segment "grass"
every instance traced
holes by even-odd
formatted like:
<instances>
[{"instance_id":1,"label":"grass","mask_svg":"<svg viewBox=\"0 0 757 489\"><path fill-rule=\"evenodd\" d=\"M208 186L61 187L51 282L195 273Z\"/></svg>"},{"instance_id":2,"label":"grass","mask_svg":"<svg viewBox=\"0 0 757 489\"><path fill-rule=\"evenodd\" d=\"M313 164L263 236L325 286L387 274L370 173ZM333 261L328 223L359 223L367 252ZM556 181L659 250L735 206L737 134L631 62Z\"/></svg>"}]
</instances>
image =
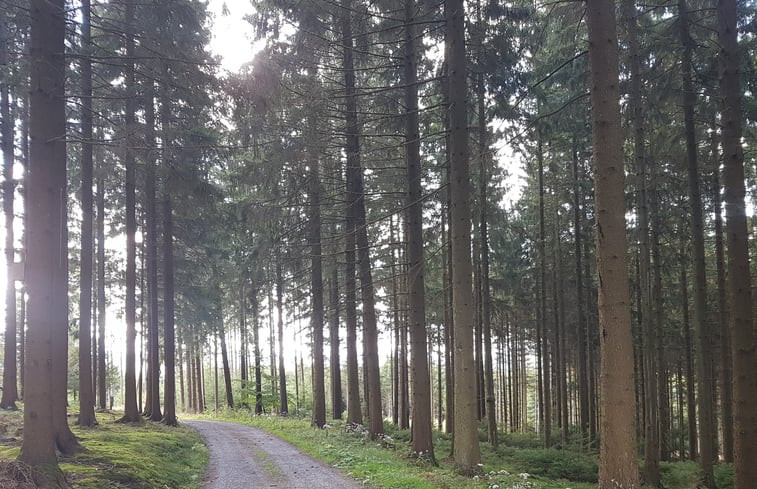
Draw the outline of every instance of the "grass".
<instances>
[{"instance_id":1,"label":"grass","mask_svg":"<svg viewBox=\"0 0 757 489\"><path fill-rule=\"evenodd\" d=\"M337 467L369 487L391 489L453 489L596 489L599 458L596 453L587 453L572 449L542 449L540 438L533 434L503 434L500 448L496 452L485 442L481 442L482 462L479 474L473 477L462 476L455 468L450 458L451 440L449 435L435 432L434 445L439 466L435 467L426 461L410 458L409 432L387 423L384 430L395 442L389 445L371 441L362 433L348 433L342 421L330 422L329 429L321 430L311 428L309 419L291 417L255 416L246 411L226 411L209 413L199 418L231 421L261 428L284 439L311 455ZM695 462L669 462L661 464L662 486L668 489L697 489L702 474ZM718 489L732 489L733 469L729 464L719 464L714 467Z\"/></svg>"},{"instance_id":2,"label":"grass","mask_svg":"<svg viewBox=\"0 0 757 489\"><path fill-rule=\"evenodd\" d=\"M180 489L199 489L202 475L207 464L207 451L200 436L194 430L184 427L173 428L150 422L134 425L116 424L117 414L98 413L99 426L92 428L80 428L74 425L74 419L69 420L72 428L86 450L71 457L61 457L59 461L61 469L72 488L80 489L150 489L157 488ZM0 428L9 436L22 425L22 412L0 412ZM20 450L20 438L0 445L0 460L14 459Z\"/></svg>"},{"instance_id":3,"label":"grass","mask_svg":"<svg viewBox=\"0 0 757 489\"><path fill-rule=\"evenodd\" d=\"M241 423L261 428L284 439L311 455L339 468L357 480L370 487L392 489L482 489L595 489L597 484L580 478L591 478L583 466L593 460L596 469L596 457L572 453L568 456L557 450L524 450L509 448L494 453L485 442L481 444L483 462L479 475L472 477L463 476L457 471L448 455L451 447L449 435L435 433L436 456L440 466L434 467L427 461L410 458L409 434L407 430L398 430L392 425L386 424L386 433L394 439L394 449L382 447L381 442L370 441L363 433L347 433L343 422L332 422L329 429L318 430L311 427L308 420L294 417L284 418L273 416L252 416L244 411L225 411L204 416L203 419L218 419ZM533 464L539 457L530 452L546 452L543 457L557 460L541 466ZM565 464L579 466L575 470L555 468ZM577 479L571 480L564 478L560 474L571 475L578 474ZM592 476L596 482L596 470Z\"/></svg>"}]
</instances>

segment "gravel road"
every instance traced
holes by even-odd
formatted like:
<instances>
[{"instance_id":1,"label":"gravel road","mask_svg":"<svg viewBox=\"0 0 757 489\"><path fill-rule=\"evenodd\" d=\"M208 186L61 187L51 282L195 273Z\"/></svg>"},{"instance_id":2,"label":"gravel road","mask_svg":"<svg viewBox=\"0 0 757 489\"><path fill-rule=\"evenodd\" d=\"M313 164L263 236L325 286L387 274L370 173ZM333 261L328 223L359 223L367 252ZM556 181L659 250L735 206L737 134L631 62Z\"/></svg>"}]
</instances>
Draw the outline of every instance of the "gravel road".
<instances>
[{"instance_id":1,"label":"gravel road","mask_svg":"<svg viewBox=\"0 0 757 489\"><path fill-rule=\"evenodd\" d=\"M209 461L204 480L204 489L245 489L249 488L312 489L357 489L363 486L341 474L338 470L312 458L286 442L260 429L238 424L218 421L186 421L185 424L197 430L206 441L209 452Z\"/></svg>"}]
</instances>

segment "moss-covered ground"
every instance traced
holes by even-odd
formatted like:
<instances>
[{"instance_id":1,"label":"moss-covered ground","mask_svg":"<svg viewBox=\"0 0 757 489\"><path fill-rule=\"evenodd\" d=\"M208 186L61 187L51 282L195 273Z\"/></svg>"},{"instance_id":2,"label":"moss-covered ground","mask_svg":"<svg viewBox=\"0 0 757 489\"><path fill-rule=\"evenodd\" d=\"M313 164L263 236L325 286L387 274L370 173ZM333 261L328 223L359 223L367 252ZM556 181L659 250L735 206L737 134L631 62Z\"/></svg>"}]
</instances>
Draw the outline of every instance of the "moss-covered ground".
<instances>
[{"instance_id":1,"label":"moss-covered ground","mask_svg":"<svg viewBox=\"0 0 757 489\"><path fill-rule=\"evenodd\" d=\"M73 417L68 421L85 450L71 457L60 457L59 464L71 488L112 489L132 488L137 489L198 489L207 461L207 451L200 436L191 429L184 427L173 428L156 423L125 424L115 423L121 413L97 413L99 425L93 428L78 428ZM22 411L12 412L0 412L0 428L6 439L0 446L0 460L15 459L20 449Z\"/></svg>"}]
</instances>

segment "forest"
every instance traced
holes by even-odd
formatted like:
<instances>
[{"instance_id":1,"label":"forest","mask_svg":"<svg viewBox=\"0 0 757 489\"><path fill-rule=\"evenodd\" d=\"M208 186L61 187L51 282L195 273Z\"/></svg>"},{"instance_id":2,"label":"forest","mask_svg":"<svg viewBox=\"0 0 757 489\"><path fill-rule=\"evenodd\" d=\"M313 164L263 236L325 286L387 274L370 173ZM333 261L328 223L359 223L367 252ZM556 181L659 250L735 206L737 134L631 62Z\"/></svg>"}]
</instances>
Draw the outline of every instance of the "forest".
<instances>
[{"instance_id":1,"label":"forest","mask_svg":"<svg viewBox=\"0 0 757 489\"><path fill-rule=\"evenodd\" d=\"M598 457L593 484L601 489L663 488L666 463L695 462L698 488L718 489L717 470L732 470L732 489L757 488L757 339L755 311L757 171L757 4L752 0L575 1L483 0L0 0L0 126L5 287L1 413L23 411L22 437L13 453L43 487L69 487L60 467L113 415L128 429L140 430L146 419L178 431L184 417L226 415L307 419L317 431L343 427L428 467L450 463L461 476L478 478L488 463L517 436L530 437L545 453L572 452ZM213 41L230 20L250 34L233 39L219 52ZM245 61L232 69L223 64L230 52Z\"/></svg>"}]
</instances>

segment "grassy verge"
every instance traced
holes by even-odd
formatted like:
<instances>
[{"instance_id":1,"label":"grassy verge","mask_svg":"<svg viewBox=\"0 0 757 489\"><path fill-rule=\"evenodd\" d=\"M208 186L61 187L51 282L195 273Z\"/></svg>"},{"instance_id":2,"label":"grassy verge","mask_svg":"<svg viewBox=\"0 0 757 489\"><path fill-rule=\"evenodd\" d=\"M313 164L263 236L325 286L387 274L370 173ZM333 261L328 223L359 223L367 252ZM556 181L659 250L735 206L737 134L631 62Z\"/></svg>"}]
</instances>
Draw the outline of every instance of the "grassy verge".
<instances>
[{"instance_id":1,"label":"grassy verge","mask_svg":"<svg viewBox=\"0 0 757 489\"><path fill-rule=\"evenodd\" d=\"M207 463L207 451L200 436L188 427L172 428L149 422L137 425L116 424L117 414L98 413L99 426L95 428L79 428L73 425L74 420L70 421L74 432L86 450L72 457L60 457L60 466L72 488L113 489L129 488L138 489L168 488L173 489L199 489L202 474ZM20 433L18 429L22 423L22 412L0 412L0 426L8 437L16 438L0 445L0 459L15 459L20 449Z\"/></svg>"},{"instance_id":2,"label":"grassy verge","mask_svg":"<svg viewBox=\"0 0 757 489\"><path fill-rule=\"evenodd\" d=\"M435 434L435 445L439 467L409 457L408 432L397 430L387 424L387 433L394 439L394 448L388 448L379 442L373 442L360 433L347 433L342 422L330 423L330 428L323 430L312 429L308 420L297 418L283 418L272 416L251 416L247 413L227 411L207 416L203 419L217 419L241 423L261 428L282 438L309 454L343 470L348 474L370 487L392 489L481 489L596 489L596 483L589 480L580 480L586 470L582 465L576 471L575 480L570 480L555 474L556 468L531 466L532 457L520 450L508 448L495 453L482 442L483 462L480 475L473 478L461 476L456 470L448 456L450 449L450 438L443 434ZM595 457L584 455L590 465L592 459L596 468ZM557 466L565 462L565 456L559 456ZM571 453L572 459L581 458L581 454ZM597 479L596 472L586 477ZM564 469L562 473L573 474L571 470ZM553 450L540 452L560 452Z\"/></svg>"}]
</instances>

